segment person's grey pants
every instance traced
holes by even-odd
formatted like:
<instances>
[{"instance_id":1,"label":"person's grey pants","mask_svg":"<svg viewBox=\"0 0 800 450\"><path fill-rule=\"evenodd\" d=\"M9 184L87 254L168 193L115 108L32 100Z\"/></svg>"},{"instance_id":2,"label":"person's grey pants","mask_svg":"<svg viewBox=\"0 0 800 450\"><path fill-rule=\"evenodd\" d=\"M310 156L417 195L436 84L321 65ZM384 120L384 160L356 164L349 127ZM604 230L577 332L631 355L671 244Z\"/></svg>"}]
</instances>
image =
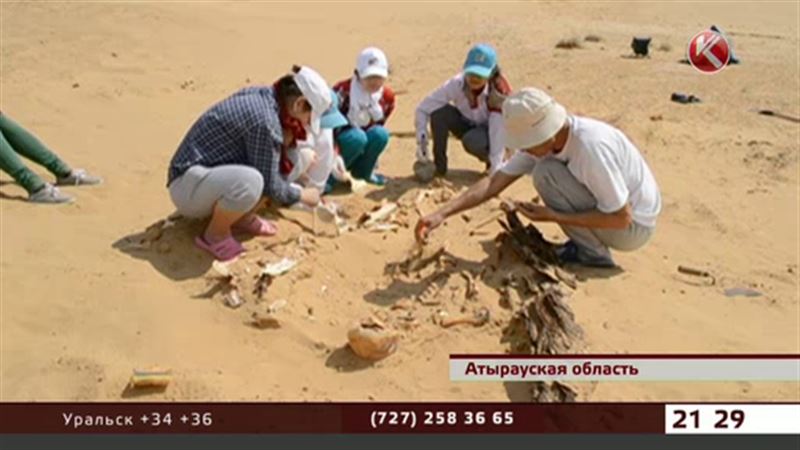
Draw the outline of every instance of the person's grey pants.
<instances>
[{"instance_id":1,"label":"person's grey pants","mask_svg":"<svg viewBox=\"0 0 800 450\"><path fill-rule=\"evenodd\" d=\"M263 175L254 168L243 165L224 165L209 168L197 165L191 167L182 175L174 180L169 186L170 196L179 213L185 217L196 218L204 218L211 215L216 204L219 203L220 208L225 210L246 213L255 207L262 195L264 184Z\"/></svg>"},{"instance_id":2,"label":"person's grey pants","mask_svg":"<svg viewBox=\"0 0 800 450\"><path fill-rule=\"evenodd\" d=\"M537 163L533 172L534 186L545 204L553 210L563 213L576 213L596 210L597 202L592 193L572 175L565 163L553 158L545 158ZM594 229L564 225L560 225L565 234L579 247L578 258L584 261L612 261L609 248L622 251L633 251L646 244L654 232L654 228L632 222L626 229Z\"/></svg>"},{"instance_id":3,"label":"person's grey pants","mask_svg":"<svg viewBox=\"0 0 800 450\"><path fill-rule=\"evenodd\" d=\"M457 108L449 104L434 111L431 115L430 122L432 135L434 160L437 173L443 174L447 172L448 167L447 148L447 143L450 132L458 138L467 152L484 162L488 162L489 152L489 137L487 124L477 125L463 116Z\"/></svg>"}]
</instances>

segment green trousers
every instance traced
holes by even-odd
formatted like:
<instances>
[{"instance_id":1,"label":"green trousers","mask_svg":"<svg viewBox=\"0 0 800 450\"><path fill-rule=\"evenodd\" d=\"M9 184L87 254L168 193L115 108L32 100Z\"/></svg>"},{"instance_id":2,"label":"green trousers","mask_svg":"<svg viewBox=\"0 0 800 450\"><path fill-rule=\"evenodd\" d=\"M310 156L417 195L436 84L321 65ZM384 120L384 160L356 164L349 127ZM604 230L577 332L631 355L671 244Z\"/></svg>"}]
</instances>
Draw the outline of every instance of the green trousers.
<instances>
[{"instance_id":1,"label":"green trousers","mask_svg":"<svg viewBox=\"0 0 800 450\"><path fill-rule=\"evenodd\" d=\"M54 153L34 136L4 114L0 112L0 169L5 172L30 193L34 193L43 187L45 183L39 176L25 166L18 155L21 155L44 167L56 177L64 177L69 175L72 169Z\"/></svg>"}]
</instances>

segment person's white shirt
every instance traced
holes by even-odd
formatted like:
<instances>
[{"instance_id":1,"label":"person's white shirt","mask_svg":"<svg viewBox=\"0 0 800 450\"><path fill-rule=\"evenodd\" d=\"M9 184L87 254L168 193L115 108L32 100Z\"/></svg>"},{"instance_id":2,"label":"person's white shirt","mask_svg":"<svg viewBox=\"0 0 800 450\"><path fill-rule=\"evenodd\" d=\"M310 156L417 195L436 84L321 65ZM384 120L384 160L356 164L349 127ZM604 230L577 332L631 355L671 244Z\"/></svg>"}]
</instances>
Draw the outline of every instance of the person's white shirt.
<instances>
[{"instance_id":1,"label":"person's white shirt","mask_svg":"<svg viewBox=\"0 0 800 450\"><path fill-rule=\"evenodd\" d=\"M626 204L631 204L633 221L644 226L653 227L661 210L661 198L658 185L648 165L638 149L621 131L610 125L594 119L576 116L569 116L570 130L568 139L562 151L545 158L554 158L565 162L571 174L589 189L597 201L597 209L604 213L612 213L619 210ZM519 150L508 160L500 170L504 173L515 176L531 174L539 158Z\"/></svg>"},{"instance_id":2,"label":"person's white shirt","mask_svg":"<svg viewBox=\"0 0 800 450\"><path fill-rule=\"evenodd\" d=\"M314 134L306 127L306 140L297 142L297 147L288 151L288 158L293 164L293 170L287 177L288 181L323 191L328 178L334 170L336 158L334 147L333 129L321 129L319 134Z\"/></svg>"},{"instance_id":3,"label":"person's white shirt","mask_svg":"<svg viewBox=\"0 0 800 450\"><path fill-rule=\"evenodd\" d=\"M430 116L433 112L448 104L452 104L467 119L477 125L488 124L489 144L489 160L492 172L498 169L502 165L505 149L505 134L502 121L502 113L489 110L487 100L489 87L484 88L483 92L478 96L477 107L473 108L464 91L464 76L462 72L447 81L421 101L415 111L415 130L419 146L417 158L421 160L428 160L427 149L428 134L427 130ZM424 155L419 152L424 151Z\"/></svg>"}]
</instances>

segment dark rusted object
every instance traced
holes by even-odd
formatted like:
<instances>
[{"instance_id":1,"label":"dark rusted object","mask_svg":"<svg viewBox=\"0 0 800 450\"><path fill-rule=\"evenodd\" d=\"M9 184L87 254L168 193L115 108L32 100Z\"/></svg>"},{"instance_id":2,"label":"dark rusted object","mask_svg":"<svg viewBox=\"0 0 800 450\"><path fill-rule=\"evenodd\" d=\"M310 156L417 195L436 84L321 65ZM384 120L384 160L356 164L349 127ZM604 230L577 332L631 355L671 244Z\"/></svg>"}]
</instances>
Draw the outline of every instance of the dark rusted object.
<instances>
[{"instance_id":1,"label":"dark rusted object","mask_svg":"<svg viewBox=\"0 0 800 450\"><path fill-rule=\"evenodd\" d=\"M683 274L700 277L709 278L711 286L716 284L716 277L712 274L710 272L690 267L689 266L679 265L677 269L678 272Z\"/></svg>"},{"instance_id":2,"label":"dark rusted object","mask_svg":"<svg viewBox=\"0 0 800 450\"><path fill-rule=\"evenodd\" d=\"M570 284L565 275L561 274L562 269L558 267L555 246L544 238L541 232L532 224L524 226L514 211L506 213L506 222L500 222L505 231L498 239L502 244L501 249L509 247L533 272L522 276L523 280L509 278L506 288L507 305L516 311L506 330L505 340L510 343L512 354L544 354L551 355L577 353L583 346L583 329L575 322L575 317L566 301L567 295L560 283ZM538 402L573 402L577 396L575 390L562 382L531 382L531 400ZM517 293L512 295L512 289Z\"/></svg>"},{"instance_id":3,"label":"dark rusted object","mask_svg":"<svg viewBox=\"0 0 800 450\"><path fill-rule=\"evenodd\" d=\"M545 240L541 232L531 223L525 228L515 212L508 212L506 215L506 222L500 221L501 225L510 239L509 243L513 251L525 262L531 265L535 268L543 268L549 265L557 265L558 261L555 250L555 245Z\"/></svg>"}]
</instances>

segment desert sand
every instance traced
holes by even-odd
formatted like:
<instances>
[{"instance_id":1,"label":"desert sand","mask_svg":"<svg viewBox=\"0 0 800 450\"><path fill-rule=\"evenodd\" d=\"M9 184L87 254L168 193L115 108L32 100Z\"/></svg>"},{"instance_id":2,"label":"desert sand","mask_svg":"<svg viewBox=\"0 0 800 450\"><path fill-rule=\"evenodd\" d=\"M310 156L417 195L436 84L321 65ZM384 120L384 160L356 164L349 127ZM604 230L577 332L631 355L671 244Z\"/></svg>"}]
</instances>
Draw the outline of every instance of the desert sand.
<instances>
[{"instance_id":1,"label":"desert sand","mask_svg":"<svg viewBox=\"0 0 800 450\"><path fill-rule=\"evenodd\" d=\"M62 207L24 203L24 191L1 175L0 401L104 400L409 401L527 401L523 386L511 384L449 382L447 356L452 353L503 353L507 348L500 336L511 313L498 305L497 293L483 285L481 299L493 315L487 326L440 328L430 322L431 308L417 307L418 328L404 331L396 353L372 366L359 361L345 346L349 325L369 315L397 315L389 306L423 291L424 283L399 283L383 273L387 263L401 261L414 240L410 227L384 234L358 230L335 238L315 237L288 219L277 219L282 233L276 238L246 240L247 254L237 263L244 274L285 255L297 257L299 265L273 282L259 308L284 298L280 329L257 329L247 324L254 295L245 289L246 307L231 309L210 289L211 259L190 243L203 224L179 221L149 250L134 250L123 245L174 212L165 187L167 164L184 133L203 110L244 85L273 82L295 63L312 65L332 83L350 75L357 52L369 44L384 48L392 66L390 85L403 92L388 126L395 131L411 131L416 102L459 69L469 45L488 41L498 49L501 66L513 85L543 87L574 112L607 120L624 130L643 151L662 189L664 206L653 241L640 252L615 254L622 273L583 272L569 303L585 332L588 353L800 353L798 286L798 124L753 112L765 108L800 116L798 3L618 3L404 4L46 3L2 3L0 108L34 132L73 165L103 176L106 183L96 188L67 188L79 201ZM799 400L799 383L579 383L580 401L757 400ZM384 200L396 201L425 189L411 177L414 140L394 138L381 161L380 170L395 179L384 189L332 197L355 216ZM432 236L433 244L445 243L465 268L477 268L490 257L496 222L469 237L472 225L497 211L495 201L471 212L470 223L456 216ZM708 77L679 62L690 37L715 23L728 32L743 63ZM165 392L139 397L125 388L133 369L151 366L170 367L175 377ZM452 186L456 191L479 179L483 167L451 141ZM650 59L628 59L632 35L653 36ZM718 278L714 287L677 273L680 263L710 271ZM521 179L504 197L530 199L535 193L529 179ZM704 103L683 106L669 101L672 91L696 94ZM761 297L726 297L724 288L757 288ZM582 49L555 49L559 39L579 38ZM543 225L547 238L564 239L557 226ZM460 290L442 306L457 313ZM582 41L589 34L600 36L601 42Z\"/></svg>"}]
</instances>

